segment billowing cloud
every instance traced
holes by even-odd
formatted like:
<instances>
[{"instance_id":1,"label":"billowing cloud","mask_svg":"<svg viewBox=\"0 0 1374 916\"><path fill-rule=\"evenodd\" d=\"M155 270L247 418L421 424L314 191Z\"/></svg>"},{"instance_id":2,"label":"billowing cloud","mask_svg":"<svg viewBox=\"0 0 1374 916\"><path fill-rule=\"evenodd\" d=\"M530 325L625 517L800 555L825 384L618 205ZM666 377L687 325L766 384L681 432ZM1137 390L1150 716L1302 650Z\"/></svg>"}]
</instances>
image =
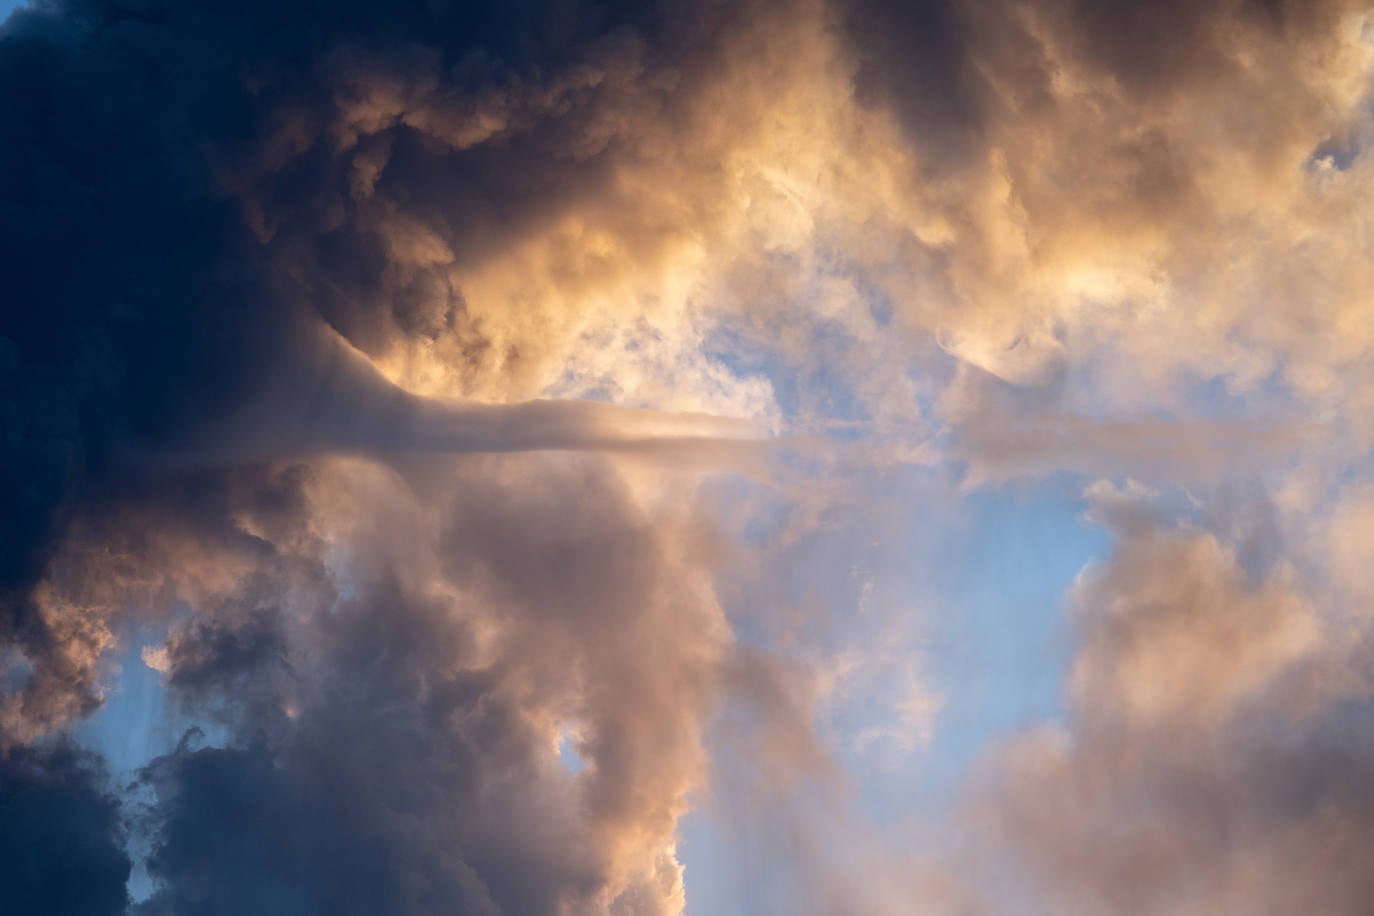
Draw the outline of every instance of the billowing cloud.
<instances>
[{"instance_id":1,"label":"billowing cloud","mask_svg":"<svg viewBox=\"0 0 1374 916\"><path fill-rule=\"evenodd\" d=\"M41 860L16 891L31 910L144 913L681 913L687 904L678 822L693 803L757 841L761 876L745 892L755 907L817 912L1008 911L1003 893L1057 911L1153 913L1360 910L1365 779L1370 417L1370 10L1357 0L1124 3L1069 0L754 0L744 3L206 3L53 0L18 9L0 28L0 170L12 184L0 217L0 777L9 863ZM1075 640L1061 724L1021 735L982 763L969 815L914 827L874 816L867 783L915 771L961 703L938 682L928 632L969 597L938 594L971 499L1004 487L1054 486L1073 493L1086 493L1116 552L1084 570L1065 603ZM112 695L112 670L142 662L191 732L115 785L73 735ZM123 886L136 857L149 882L132 903ZM62 817L83 840L67 848L51 832Z\"/></svg>"},{"instance_id":2,"label":"billowing cloud","mask_svg":"<svg viewBox=\"0 0 1374 916\"><path fill-rule=\"evenodd\" d=\"M5 899L16 911L69 914L122 914L129 900L125 886L132 865L123 845L123 833L118 800L109 790L97 760L65 743L40 748L12 747L0 752L0 808L4 813L5 828L0 833L0 846Z\"/></svg>"},{"instance_id":3,"label":"billowing cloud","mask_svg":"<svg viewBox=\"0 0 1374 916\"><path fill-rule=\"evenodd\" d=\"M142 778L157 799L143 828L151 835L150 872L163 888L142 906L148 912L429 912L457 906L463 912L674 912L682 902L681 872L673 854L674 823L704 766L700 737L726 644L720 610L688 564L711 537L689 518L655 523L627 503L627 495L599 461L528 458L471 464L416 494L394 473L356 462L330 465L306 483L306 513L287 529L261 535L270 559L196 616L177 626L155 657L174 699L231 732L229 747L200 746L191 738L146 769ZM554 748L570 728L585 768L574 774L560 763ZM252 879L270 861L274 881Z\"/></svg>"},{"instance_id":4,"label":"billowing cloud","mask_svg":"<svg viewBox=\"0 0 1374 916\"><path fill-rule=\"evenodd\" d=\"M1113 558L1083 578L1076 598L1080 646L1071 681L1071 719L1062 726L1047 726L1017 739L1002 753L977 805L978 820L1026 870L1036 897L1057 911L1090 913L1105 909L1144 913L1359 911L1370 891L1358 850L1369 848L1369 826L1363 816L1369 748L1368 682L1361 676L1368 636L1364 626L1353 630L1315 608L1294 571L1280 564L1266 572L1242 568L1235 549L1210 532L1173 525L1150 510L1143 494L1098 487L1093 497L1108 508L1119 540Z\"/></svg>"}]
</instances>

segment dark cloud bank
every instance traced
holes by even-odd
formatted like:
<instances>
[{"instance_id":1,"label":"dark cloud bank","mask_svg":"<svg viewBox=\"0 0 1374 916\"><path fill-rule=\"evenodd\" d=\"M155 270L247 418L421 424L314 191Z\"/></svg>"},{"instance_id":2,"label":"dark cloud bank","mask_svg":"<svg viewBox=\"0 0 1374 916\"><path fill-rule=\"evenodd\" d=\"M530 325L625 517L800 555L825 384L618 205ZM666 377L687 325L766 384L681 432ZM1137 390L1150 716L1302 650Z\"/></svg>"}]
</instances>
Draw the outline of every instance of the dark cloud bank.
<instances>
[{"instance_id":1,"label":"dark cloud bank","mask_svg":"<svg viewBox=\"0 0 1374 916\"><path fill-rule=\"evenodd\" d=\"M676 12L639 4L172 4L42 3L15 13L0 33L4 275L0 479L0 639L22 668L6 698L0 782L1 908L12 913L123 913L128 870L119 809L97 762L63 746L25 746L35 735L94 709L104 600L163 602L138 570L240 557L251 576L203 596L206 620L173 637L168 685L186 706L229 722L233 749L183 747L143 774L157 799L143 825L155 840L149 869L162 888L139 913L543 913L592 902L608 881L599 836L636 816L615 793L644 791L640 763L616 773L617 758L646 750L627 722L587 722L588 740L607 744L586 812L565 810L568 793L511 678L485 662L454 671L468 640L450 605L411 591L391 571L341 592L327 577L319 543L299 545L304 467L283 473L264 458L391 449L423 435L419 450L480 451L635 443L620 414L588 405L528 405L513 426L497 407L461 414L395 390L341 342L367 349L383 336L464 322L460 294L435 313L415 312L426 276L395 277L370 213L350 195L358 149L331 141L349 79L438 80L435 105L542 83L598 57L598 41L634 40L686 66L724 11ZM454 246L473 259L605 181L614 150L566 155L555 116L493 149L445 142L392 120L357 145L391 156L379 180L446 214ZM634 515L602 487L561 475L578 496L564 499L550 482L548 512L568 522L569 538L525 554L518 529L502 542L499 512L477 542L454 532L472 565L499 544L489 562L526 593L490 601L536 608L552 600L617 630L631 611L651 617L654 540L618 536ZM292 582L333 613L306 651L288 644L281 601ZM52 598L55 563L90 581L73 601ZM130 586L101 562L112 554L132 569ZM575 514L595 508L607 521L577 525ZM635 671L605 674L634 689ZM571 651L565 665L597 667Z\"/></svg>"},{"instance_id":2,"label":"dark cloud bank","mask_svg":"<svg viewBox=\"0 0 1374 916\"><path fill-rule=\"evenodd\" d=\"M696 775L722 634L713 600L686 584L693 562L722 549L702 519L650 520L596 455L473 457L456 470L409 463L398 472L336 456L652 447L664 435L642 416L557 402L481 410L429 402L395 388L365 360L396 338L463 333L475 366L491 364L491 343L457 291L415 255L397 256L396 208L441 226L455 258L472 263L612 187L634 144L597 119L623 114L620 83L658 80L657 116L671 126L732 29L788 11L759 4L72 2L25 7L0 28L0 259L4 274L0 365L0 661L10 667L0 727L0 909L13 913L276 914L672 912L681 890L675 863L656 856ZM1050 90L1002 2L854 3L829 10L855 61L856 104L890 108L936 167L954 170L986 141L1000 104L986 86L988 55L1024 68L1026 97ZM1204 845L1225 846L1232 822L1197 823L1199 796L1243 827L1340 807L1342 856L1367 847L1367 709L1348 704L1310 728L1310 749L1274 745L1257 726L1211 738L1206 762L1163 760L1174 780L1131 788L1164 801L1155 816ZM1033 5L1073 52L1136 97L1181 91L1219 64L1207 48L1236 16L1283 35L1326 27L1336 4L1238 2L1134 4L1051 1ZM137 777L151 801L123 810L100 762L50 734L98 707L97 665L109 624L133 607L171 630L160 664L175 702L231 736L223 748L191 736ZM1142 882L1201 880L1182 865L1075 860L1120 812L1096 798L1058 832L1033 830L1046 812L1020 794L1007 828L1054 836L1038 850L1055 881L1128 912ZM1339 860L1297 887L1334 912L1357 912L1368 884ZM1095 732L1082 759L1032 772L1044 799L1067 784L1104 779ZM126 898L128 829L148 837L155 894L136 906ZM573 777L549 754L551 728L572 720L590 771ZM1149 758L1175 725L1127 720L1129 745ZM695 441L731 431L682 419L667 439ZM1167 577L1190 553L1146 553ZM1231 787L1249 774L1263 804ZM504 353L498 364L518 376L521 353Z\"/></svg>"}]
</instances>

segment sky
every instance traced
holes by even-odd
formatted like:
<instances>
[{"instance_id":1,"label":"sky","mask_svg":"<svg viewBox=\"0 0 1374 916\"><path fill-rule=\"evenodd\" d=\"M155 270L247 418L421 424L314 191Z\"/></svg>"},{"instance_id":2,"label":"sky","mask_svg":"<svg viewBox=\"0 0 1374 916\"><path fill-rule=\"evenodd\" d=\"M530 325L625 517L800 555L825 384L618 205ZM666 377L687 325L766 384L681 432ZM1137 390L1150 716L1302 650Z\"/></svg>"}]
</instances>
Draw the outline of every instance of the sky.
<instances>
[{"instance_id":1,"label":"sky","mask_svg":"<svg viewBox=\"0 0 1374 916\"><path fill-rule=\"evenodd\" d=\"M860 0L397 2L32 0L0 10L0 581L0 913L143 916L363 914L498 916L1020 916L1366 913L1374 900L1374 571L1374 193L1374 8L1362 0Z\"/></svg>"}]
</instances>

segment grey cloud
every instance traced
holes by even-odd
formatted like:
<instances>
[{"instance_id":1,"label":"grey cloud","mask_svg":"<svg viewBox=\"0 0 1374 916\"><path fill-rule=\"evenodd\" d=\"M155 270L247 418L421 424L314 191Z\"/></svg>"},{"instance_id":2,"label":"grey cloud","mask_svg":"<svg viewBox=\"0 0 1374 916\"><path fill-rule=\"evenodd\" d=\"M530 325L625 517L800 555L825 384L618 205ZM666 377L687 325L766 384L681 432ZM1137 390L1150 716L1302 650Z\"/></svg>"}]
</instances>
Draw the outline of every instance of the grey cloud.
<instances>
[{"instance_id":1,"label":"grey cloud","mask_svg":"<svg viewBox=\"0 0 1374 916\"><path fill-rule=\"evenodd\" d=\"M1086 575L1075 598L1080 647L1071 682L1069 722L1026 734L996 756L977 797L975 822L985 828L983 854L1009 856L1032 880L1025 893L1058 912L1159 914L1277 912L1358 912L1372 891L1361 859L1374 837L1367 819L1371 725L1368 686L1360 675L1367 633L1357 630L1342 639L1307 599L1293 571L1280 566L1256 580L1242 569L1232 548L1208 532L1179 528L1143 509L1140 498L1103 493L1119 541L1111 559Z\"/></svg>"},{"instance_id":2,"label":"grey cloud","mask_svg":"<svg viewBox=\"0 0 1374 916\"><path fill-rule=\"evenodd\" d=\"M33 592L71 528L110 515L129 489L194 486L213 476L204 470L332 451L491 450L573 447L741 456L739 446L711 442L722 431L703 420L663 420L591 405L449 406L406 395L322 326L332 321L365 347L379 342L339 309L372 314L390 336L428 334L420 317L383 320L392 303L405 312L414 256L395 249L424 237L421 216L444 216L450 245L466 259L509 243L541 212L565 212L605 177L604 157L593 148L572 156L567 145L596 131L600 94L637 79L637 54L686 60L710 47L713 18L615 5L575 16L555 5L336 7L324 29L312 12L270 4L199 7L73 1L19 10L0 33L0 76L7 88L2 116L13 132L0 165L19 179L4 220L8 320L0 348L5 423L0 631L41 669L30 694L45 682L63 638ZM483 123L487 105L509 106L513 149L484 148L459 162L448 157L481 145L451 136L462 122ZM361 164L334 131L348 126L377 171L371 188L414 203L415 213L353 203ZM362 111L393 82L402 87L401 107L384 110L363 144ZM330 233L372 238L387 218L399 226L377 257L366 244L329 244ZM152 511L165 523L177 524L170 499ZM199 524L193 509L181 527Z\"/></svg>"},{"instance_id":3,"label":"grey cloud","mask_svg":"<svg viewBox=\"0 0 1374 916\"><path fill-rule=\"evenodd\" d=\"M481 459L413 496L396 476L363 465L341 466L312 486L311 512L272 537L280 561L173 631L159 661L176 702L229 726L228 747L197 747L194 740L149 766L143 780L157 797L143 822L154 848L148 869L161 888L140 913L303 912L418 913L672 912L681 900L680 872L670 853L675 820L701 767L700 731L714 701L720 623L707 593L684 585L683 553L698 550L690 526L680 539L640 517L598 459ZM587 768L574 776L559 763L552 744L560 722L568 727ZM333 529L352 530L346 559L331 559L325 544ZM326 540L302 537L306 523ZM438 523L438 541L424 532Z\"/></svg>"},{"instance_id":4,"label":"grey cloud","mask_svg":"<svg viewBox=\"0 0 1374 916\"><path fill-rule=\"evenodd\" d=\"M483 329L434 265L450 258L475 265L533 226L591 203L613 180L639 105L665 106L735 11L556 4L346 5L319 12L272 3L213 5L69 2L22 9L0 31L0 116L9 127L0 168L17 181L2 221L7 305L0 359L4 436L0 638L23 654L32 672L4 701L4 745L59 726L99 706L98 663L122 614L145 614L155 626L190 608L159 661L178 702L229 727L232 747L179 750L149 769L155 912L538 912L612 906L673 911L682 893L671 833L700 762L695 736L710 696L712 627L683 633L710 590L663 591L678 562L647 522L617 533L631 509L601 476L565 481L537 465L496 487L505 494L545 479L545 503L501 508L463 549L491 561L491 583L548 584L510 600L570 604L561 635L573 644L575 668L532 627L479 608L485 626L520 630L509 656L473 660L460 601L379 576L348 591L328 578L298 495L319 468L292 477L270 462L321 455L576 449L732 454L739 424L589 404L458 405L406 394L355 351L464 327L474 381L492 373ZM33 911L60 911L66 893L90 893L85 912L119 911L129 862L119 848L116 806L53 762L45 791L93 841L69 854L44 839L53 828L16 815L0 825L3 843L44 857L38 885L13 884ZM559 558L576 543L553 544L542 568L483 547L519 550L531 528L558 528L557 506L601 493L579 530L592 550L571 568ZM549 732L563 715L585 719L586 791L556 763ZM498 347L499 365L520 366L525 355Z\"/></svg>"},{"instance_id":5,"label":"grey cloud","mask_svg":"<svg viewBox=\"0 0 1374 916\"><path fill-rule=\"evenodd\" d=\"M0 898L9 912L80 916L114 916L124 913L128 898L124 887L132 866L123 846L123 828L118 800L110 791L96 758L60 741L44 747L0 747L0 871Z\"/></svg>"}]
</instances>

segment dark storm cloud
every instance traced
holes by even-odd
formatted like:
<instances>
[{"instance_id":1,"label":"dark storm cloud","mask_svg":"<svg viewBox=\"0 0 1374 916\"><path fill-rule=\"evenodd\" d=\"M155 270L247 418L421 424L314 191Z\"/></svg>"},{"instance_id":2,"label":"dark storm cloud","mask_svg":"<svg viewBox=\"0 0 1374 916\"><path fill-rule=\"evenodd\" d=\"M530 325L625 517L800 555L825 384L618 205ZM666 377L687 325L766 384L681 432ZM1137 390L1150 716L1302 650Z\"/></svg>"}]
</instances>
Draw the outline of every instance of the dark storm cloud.
<instances>
[{"instance_id":1,"label":"dark storm cloud","mask_svg":"<svg viewBox=\"0 0 1374 916\"><path fill-rule=\"evenodd\" d=\"M945 156L966 155L978 141L984 109L982 80L971 52L975 34L968 4L952 0L918 0L908 3L879 0L857 0L851 3L836 3L841 21L857 62L856 93L861 102L895 108L917 144Z\"/></svg>"},{"instance_id":2,"label":"dark storm cloud","mask_svg":"<svg viewBox=\"0 0 1374 916\"><path fill-rule=\"evenodd\" d=\"M501 78L537 78L566 64L589 38L656 16L639 3L582 10L560 4L346 5L331 7L327 20L292 4L133 4L73 2L20 11L6 24L0 58L8 141L0 165L13 180L3 223L8 310L0 368L6 373L6 532L4 579L16 604L42 564L57 513L70 495L96 496L120 448L152 450L229 414L281 370L292 373L289 391L270 390L269 400L304 389L322 398L399 398L378 381L354 378L313 326L320 313L366 347L368 311L400 308L403 328L407 298L367 296L371 284L387 291L388 265L366 227L368 217L349 208L352 159L331 152L324 129L336 127L333 90L378 70L405 83L416 66L442 82L458 106L464 90ZM566 206L565 193L591 194L603 156L566 157L554 138L529 139L469 163L450 147L426 150L427 137L401 123L397 111L373 144L397 144L396 163L381 176L441 210L460 250L499 245L539 212ZM333 395L308 374L318 367L345 390ZM489 195L485 205L461 196Z\"/></svg>"},{"instance_id":3,"label":"dark storm cloud","mask_svg":"<svg viewBox=\"0 0 1374 916\"><path fill-rule=\"evenodd\" d=\"M16 13L0 35L3 120L11 139L0 157L11 188L2 225L6 291L4 407L7 431L4 455L4 632L39 659L52 636L33 606L30 589L52 552L54 534L81 504L96 504L120 485L115 450L131 442L155 442L180 430L190 417L218 414L250 390L257 358L270 365L285 345L282 307L265 299L232 208L215 194L210 174L194 151L214 130L233 130L234 109L212 115L208 105L230 76L227 60L197 53L194 44L113 8L57 8Z\"/></svg>"},{"instance_id":4,"label":"dark storm cloud","mask_svg":"<svg viewBox=\"0 0 1374 916\"><path fill-rule=\"evenodd\" d=\"M6 175L0 223L5 305L0 340L0 639L22 652L29 671L6 701L0 842L8 850L4 905L18 912L119 912L129 863L117 844L117 811L71 757L7 746L97 706L95 662L109 641L107 601L129 596L108 580L110 557L212 572L234 556L248 568L279 562L268 533L248 535L236 523L246 492L274 492L271 472L202 469L300 453L406 447L391 436L427 437L418 447L460 451L642 443L665 432L623 434L623 414L589 405L571 418L549 404L529 404L509 423L498 406L466 413L404 396L324 329L331 325L365 349L383 333L420 334L463 318L460 294L435 316L414 311L424 272L396 278L371 219L353 203L368 181L442 212L453 246L477 259L550 208L568 208L610 174L601 150L563 151L559 122L497 151L402 124L399 111L354 148L337 149L335 93L367 92L371 77L439 81L435 105L510 104L513 119L540 120L548 103L507 88L552 78L589 57L588 45L621 34L635 50L662 30L696 43L708 14L660 14L647 4L348 4L65 2L19 10L0 31L0 174ZM329 675L329 682L360 703L308 710L295 738L251 744L237 750L184 751L156 767L154 785L168 790L154 871L168 886L151 905L176 912L449 911L455 899L475 911L548 912L561 884L583 889L596 881L577 851L538 853L540 826L517 770L505 772L507 808L486 814L485 830L513 817L505 838L485 836L473 825L474 754L526 766L534 736L485 693L480 674L449 676L431 698L425 667L444 667L427 632L406 629L411 598L391 594L350 617L367 637L413 639L383 658L398 667ZM241 702L266 683L261 664L281 665L274 608L250 596L245 610L198 628L169 654L172 690ZM292 868L280 887L232 853L270 843ZM277 831L223 805L245 791L247 811L280 818ZM392 863L390 849L420 849L417 863ZM68 602L85 578L106 591ZM695 420L665 434L691 439L702 426ZM484 877L449 853L469 848ZM459 710L471 736L445 729ZM244 847L219 847L213 836L241 836ZM452 824L424 816L452 811ZM352 656L377 648L351 642Z\"/></svg>"},{"instance_id":5,"label":"dark storm cloud","mask_svg":"<svg viewBox=\"0 0 1374 916\"><path fill-rule=\"evenodd\" d=\"M1235 27L1253 27L1276 39L1291 39L1335 26L1339 12L1356 8L1356 4L1340 0L1309 2L1302 0L1210 0L1206 3L1177 0L1146 4L1119 2L1094 3L1089 0L1065 0L1046 4L1047 19L1062 31L1074 49L1103 73L1127 88L1132 94L1145 95L1176 90L1217 75L1220 69L1238 64L1232 55Z\"/></svg>"},{"instance_id":6,"label":"dark storm cloud","mask_svg":"<svg viewBox=\"0 0 1374 916\"><path fill-rule=\"evenodd\" d=\"M1347 0L1169 0L1142 4L1127 0L1040 0L1028 4L998 0L918 0L908 3L879 0L856 0L834 4L858 67L856 86L861 101L895 109L918 146L925 145L944 155L970 155L1004 116L1008 90L1016 104L1031 107L1052 104L1053 55L1058 54L1086 64L1102 79L1113 82L1138 100L1200 85L1239 65L1235 57L1237 29L1253 28L1279 41L1294 41L1335 28L1341 14L1359 6Z\"/></svg>"},{"instance_id":7,"label":"dark storm cloud","mask_svg":"<svg viewBox=\"0 0 1374 916\"><path fill-rule=\"evenodd\" d=\"M390 449L497 450L617 444L640 450L654 436L691 440L720 432L696 421L646 434L633 416L625 430L611 408L528 405L507 422L497 407L462 413L405 395L324 328L331 322L364 347L378 342L370 326L401 334L425 333L424 317L411 315L406 278L378 251L374 218L353 202L359 167L351 144L329 134L344 128L337 94L367 93L373 81L420 82L459 119L476 98L531 109L525 120L541 121L543 102L522 103L510 84L536 84L587 58L588 46L613 33L653 37L657 28L700 42L702 15L667 14L636 3L583 9L561 4L344 4L320 11L297 5L71 2L19 10L0 33L0 118L7 136L0 167L10 182L0 226L7 317L0 340L3 555L0 559L0 631L42 669L61 638L34 604L33 588L63 530L77 515L97 515L148 466L237 463L325 451ZM497 152L407 126L397 110L372 128L358 156L385 149L372 180L441 211L455 246L468 258L510 239L528 221L593 191L608 158L595 150L569 156L560 146L559 122ZM461 296L455 293L444 316L441 323L461 319Z\"/></svg>"},{"instance_id":8,"label":"dark storm cloud","mask_svg":"<svg viewBox=\"0 0 1374 916\"><path fill-rule=\"evenodd\" d=\"M53 916L113 916L123 913L128 902L125 887L132 863L123 848L123 833L118 800L109 793L97 760L65 743L42 747L16 747L0 750L0 899L9 913L49 913Z\"/></svg>"},{"instance_id":9,"label":"dark storm cloud","mask_svg":"<svg viewBox=\"0 0 1374 916\"><path fill-rule=\"evenodd\" d=\"M322 677L292 719L277 705L257 704L242 721L245 743L239 747L195 749L192 743L155 762L144 777L157 794L154 852L148 868L164 888L137 912L174 914L260 913L533 913L557 911L559 897L595 887L596 875L561 830L555 809L542 827L511 793L529 792L532 799L552 773L539 770L541 739L497 690L493 673L444 671L465 653L463 627L441 606L383 585L337 607L324 640ZM270 684L282 648L258 620L195 630L176 642L170 655L172 690L198 702L247 703L251 694L233 691L240 678ZM540 842L541 831L558 843Z\"/></svg>"}]
</instances>

